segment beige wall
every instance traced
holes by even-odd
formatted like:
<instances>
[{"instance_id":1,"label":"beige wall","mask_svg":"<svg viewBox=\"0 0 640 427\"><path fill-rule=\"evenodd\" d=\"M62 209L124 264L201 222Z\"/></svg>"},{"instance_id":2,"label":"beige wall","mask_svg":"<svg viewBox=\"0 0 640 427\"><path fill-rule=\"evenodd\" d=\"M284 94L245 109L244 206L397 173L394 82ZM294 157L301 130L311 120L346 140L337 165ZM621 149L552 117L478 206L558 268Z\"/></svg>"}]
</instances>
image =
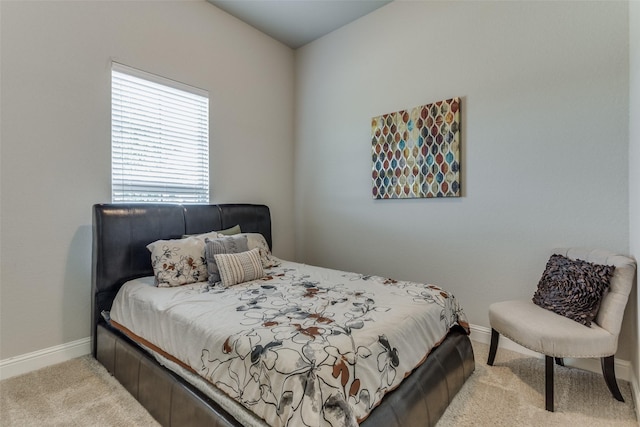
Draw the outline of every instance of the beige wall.
<instances>
[{"instance_id":1,"label":"beige wall","mask_svg":"<svg viewBox=\"0 0 640 427\"><path fill-rule=\"evenodd\" d=\"M629 33L630 47L630 131L629 169L630 239L630 252L636 259L640 261L640 2L633 1L629 3L630 19L630 29ZM640 325L640 316L636 310L636 317L633 323L634 329L635 345L633 349L631 361L635 369L636 387L640 387L638 383L640 379L640 341L639 337ZM636 284L634 291L636 307L640 307L640 294ZM640 414L640 410L637 405L640 401L640 388L636 388L636 409Z\"/></svg>"},{"instance_id":2,"label":"beige wall","mask_svg":"<svg viewBox=\"0 0 640 427\"><path fill-rule=\"evenodd\" d=\"M447 287L459 298L472 324L488 326L487 308L493 301L531 297L553 246L596 247L625 253L629 252L628 157L629 54L628 5L623 2L416 2L399 0L296 51L296 247L300 261L402 279L427 281ZM371 190L370 121L373 116L456 96L462 97L462 154L463 198L433 200L372 200ZM630 321L637 316L635 304L627 310L618 356L628 361L636 341Z\"/></svg>"},{"instance_id":3,"label":"beige wall","mask_svg":"<svg viewBox=\"0 0 640 427\"><path fill-rule=\"evenodd\" d=\"M631 106L631 117L638 117L638 39L640 7L631 1L627 28L625 3L413 3L400 0L298 51L295 59L292 51L204 2L0 2L0 209L0 360L89 336L91 204L110 200L110 59L210 90L211 99L211 202L262 202L272 207L276 255L294 259L293 199L294 181L298 254L301 260L335 267L439 283L452 289L460 297L473 323L487 326L486 307L498 298L529 297L542 270L549 248L558 245L593 246L640 254L639 134L637 120L628 121L625 103ZM446 200L372 201L370 195L369 122L372 116L452 96L463 96L463 198ZM636 300L627 309L619 356L634 363L636 378L640 377ZM631 141L628 171L626 140ZM265 158L274 166L263 173ZM295 159L292 129L296 123Z\"/></svg>"},{"instance_id":4,"label":"beige wall","mask_svg":"<svg viewBox=\"0 0 640 427\"><path fill-rule=\"evenodd\" d=\"M14 2L1 0L1 130L2 134L1 193L0 360L84 338L90 335L91 205L110 201L110 64L112 60L210 91L211 202L248 202L268 204L272 208L275 254L285 258L294 257L293 223L293 109L294 53L288 48L203 1L121 2Z\"/></svg>"}]
</instances>

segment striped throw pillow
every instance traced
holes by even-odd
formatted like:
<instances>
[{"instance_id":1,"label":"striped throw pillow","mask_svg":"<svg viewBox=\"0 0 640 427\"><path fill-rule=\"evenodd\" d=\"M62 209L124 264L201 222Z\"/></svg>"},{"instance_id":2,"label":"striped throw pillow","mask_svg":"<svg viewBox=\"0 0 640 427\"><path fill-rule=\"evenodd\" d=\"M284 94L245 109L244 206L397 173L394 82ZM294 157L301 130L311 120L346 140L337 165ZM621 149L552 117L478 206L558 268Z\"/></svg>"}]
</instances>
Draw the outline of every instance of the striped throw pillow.
<instances>
[{"instance_id":1,"label":"striped throw pillow","mask_svg":"<svg viewBox=\"0 0 640 427\"><path fill-rule=\"evenodd\" d=\"M264 273L260 256L260 252L257 247L249 251L237 253L219 254L215 254L214 257L218 268L223 286L231 286L249 281L258 279L263 277Z\"/></svg>"}]
</instances>

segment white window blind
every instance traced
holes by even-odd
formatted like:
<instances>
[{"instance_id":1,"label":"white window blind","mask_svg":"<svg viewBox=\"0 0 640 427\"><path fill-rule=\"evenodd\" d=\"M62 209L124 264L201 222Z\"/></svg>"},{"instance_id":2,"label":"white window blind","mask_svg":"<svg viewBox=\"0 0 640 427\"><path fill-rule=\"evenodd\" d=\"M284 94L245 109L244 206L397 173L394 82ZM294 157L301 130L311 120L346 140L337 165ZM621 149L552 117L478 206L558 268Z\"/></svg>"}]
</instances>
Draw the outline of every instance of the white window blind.
<instances>
[{"instance_id":1,"label":"white window blind","mask_svg":"<svg viewBox=\"0 0 640 427\"><path fill-rule=\"evenodd\" d=\"M112 202L209 203L209 132L208 125L209 109L208 92L199 89L112 62Z\"/></svg>"}]
</instances>

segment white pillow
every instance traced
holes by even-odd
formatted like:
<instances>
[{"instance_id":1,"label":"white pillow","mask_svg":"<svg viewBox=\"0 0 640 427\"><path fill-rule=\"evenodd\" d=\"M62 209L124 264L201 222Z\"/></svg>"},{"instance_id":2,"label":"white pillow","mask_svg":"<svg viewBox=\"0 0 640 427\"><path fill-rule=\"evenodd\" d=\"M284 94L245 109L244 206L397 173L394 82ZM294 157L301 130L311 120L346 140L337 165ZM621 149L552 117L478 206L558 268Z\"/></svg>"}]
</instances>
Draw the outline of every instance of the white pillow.
<instances>
[{"instance_id":1,"label":"white pillow","mask_svg":"<svg viewBox=\"0 0 640 427\"><path fill-rule=\"evenodd\" d=\"M204 233L202 234L184 235L181 237L186 238L193 237L201 240L204 241L207 239L214 239L222 236L222 234L221 234L216 231L212 231L210 232Z\"/></svg>"},{"instance_id":2,"label":"white pillow","mask_svg":"<svg viewBox=\"0 0 640 427\"><path fill-rule=\"evenodd\" d=\"M232 286L237 284L262 278L264 274L260 257L260 252L258 247L249 251L238 253L216 254L214 256L219 272L223 286Z\"/></svg>"},{"instance_id":3,"label":"white pillow","mask_svg":"<svg viewBox=\"0 0 640 427\"><path fill-rule=\"evenodd\" d=\"M273 256L270 250L267 242L263 235L259 233L242 233L242 235L247 236L247 245L249 250L256 248L260 250L260 256L263 268L271 268L280 265L281 261L277 258Z\"/></svg>"},{"instance_id":4,"label":"white pillow","mask_svg":"<svg viewBox=\"0 0 640 427\"><path fill-rule=\"evenodd\" d=\"M154 273L157 287L173 287L207 280L208 276L207 267L204 254L205 246L204 240L196 237L189 237L184 239L164 240L159 240L146 246L151 251L151 260Z\"/></svg>"}]
</instances>

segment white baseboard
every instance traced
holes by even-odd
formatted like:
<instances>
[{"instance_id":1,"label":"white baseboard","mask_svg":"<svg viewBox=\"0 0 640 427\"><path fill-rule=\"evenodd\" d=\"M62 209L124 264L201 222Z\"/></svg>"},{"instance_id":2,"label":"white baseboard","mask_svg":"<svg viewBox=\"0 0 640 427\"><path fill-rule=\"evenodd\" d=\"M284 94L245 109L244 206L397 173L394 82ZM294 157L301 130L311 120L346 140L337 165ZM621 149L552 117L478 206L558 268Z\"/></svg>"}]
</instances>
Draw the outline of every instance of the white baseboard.
<instances>
[{"instance_id":1,"label":"white baseboard","mask_svg":"<svg viewBox=\"0 0 640 427\"><path fill-rule=\"evenodd\" d=\"M631 384L632 391L634 398L636 414L637 419L640 420L640 386L638 377L634 375L632 375ZM632 370L632 372L637 372L634 370Z\"/></svg>"},{"instance_id":2,"label":"white baseboard","mask_svg":"<svg viewBox=\"0 0 640 427\"><path fill-rule=\"evenodd\" d=\"M64 362L71 359L91 353L91 338L87 337L82 339L17 356L6 359L0 361L0 380L12 377L26 373L55 364Z\"/></svg>"}]
</instances>

